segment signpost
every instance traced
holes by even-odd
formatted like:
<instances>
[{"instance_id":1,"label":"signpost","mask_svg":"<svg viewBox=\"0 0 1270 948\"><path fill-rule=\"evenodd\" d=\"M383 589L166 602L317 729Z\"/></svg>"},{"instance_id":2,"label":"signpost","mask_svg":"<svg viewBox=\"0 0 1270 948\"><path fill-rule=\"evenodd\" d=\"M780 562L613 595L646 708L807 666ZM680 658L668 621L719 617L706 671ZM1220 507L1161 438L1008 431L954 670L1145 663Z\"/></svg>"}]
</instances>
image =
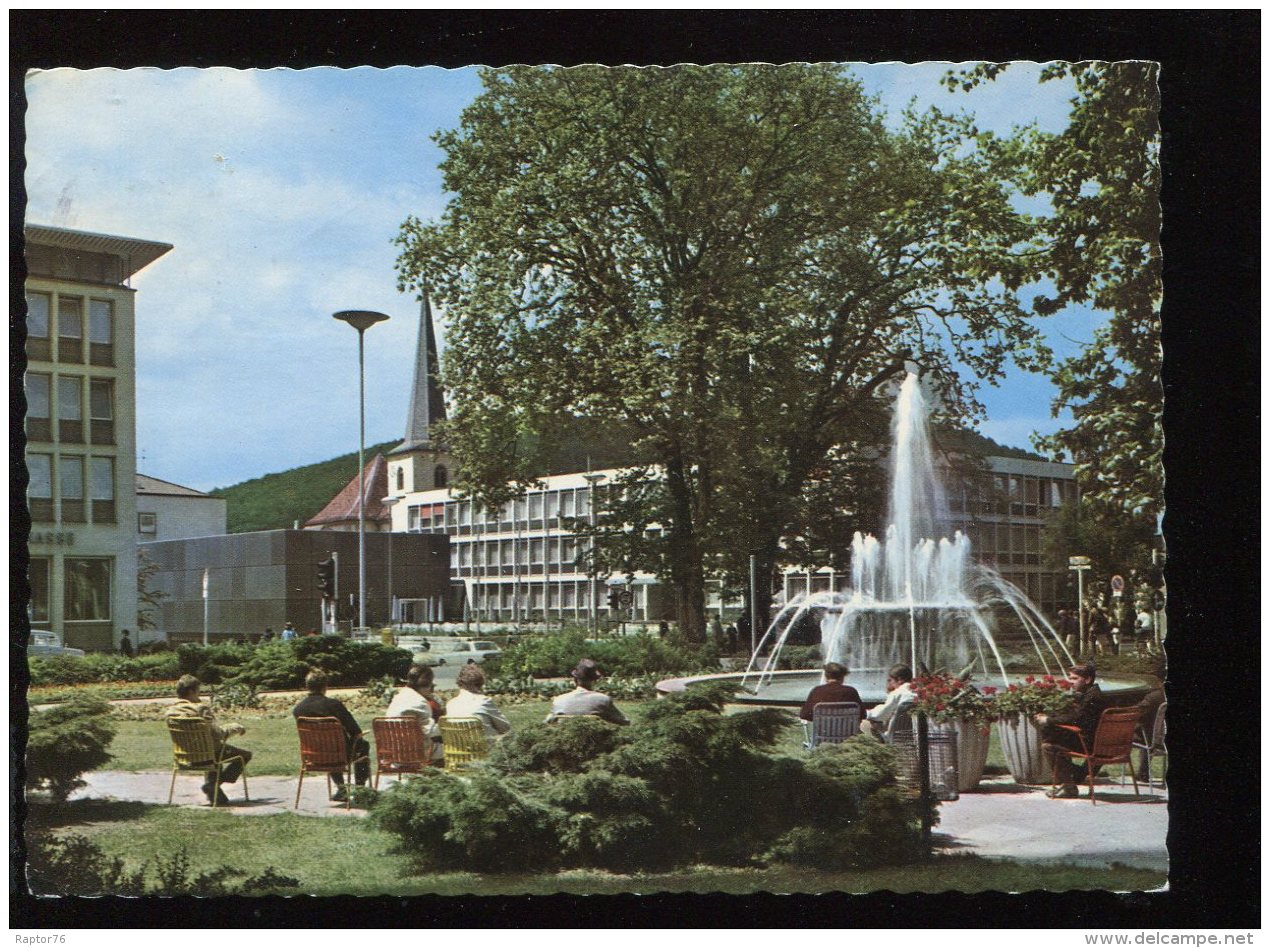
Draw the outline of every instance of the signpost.
<instances>
[{"instance_id":1,"label":"signpost","mask_svg":"<svg viewBox=\"0 0 1270 948\"><path fill-rule=\"evenodd\" d=\"M1111 578L1111 587L1113 597L1118 598L1122 597L1125 585L1125 582L1122 576L1117 574Z\"/></svg>"},{"instance_id":2,"label":"signpost","mask_svg":"<svg viewBox=\"0 0 1270 948\"><path fill-rule=\"evenodd\" d=\"M1083 655L1086 649L1085 626L1084 616L1083 577L1084 572L1090 569L1092 564L1089 556L1069 556L1069 569L1076 571L1078 583L1078 613L1080 650Z\"/></svg>"}]
</instances>

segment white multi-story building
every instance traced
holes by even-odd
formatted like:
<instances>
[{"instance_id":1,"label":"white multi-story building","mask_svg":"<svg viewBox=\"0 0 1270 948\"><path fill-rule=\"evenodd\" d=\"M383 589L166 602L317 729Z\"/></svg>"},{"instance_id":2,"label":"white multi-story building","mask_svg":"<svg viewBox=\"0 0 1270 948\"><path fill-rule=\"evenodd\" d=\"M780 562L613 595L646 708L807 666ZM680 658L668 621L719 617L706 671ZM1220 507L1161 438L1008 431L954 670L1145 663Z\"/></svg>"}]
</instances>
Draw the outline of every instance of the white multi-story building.
<instances>
[{"instance_id":1,"label":"white multi-story building","mask_svg":"<svg viewBox=\"0 0 1270 948\"><path fill-rule=\"evenodd\" d=\"M32 627L56 632L69 647L113 649L123 628L136 628L137 516L135 481L135 293L129 282L136 273L172 249L171 244L29 224L25 227L27 276L26 285L26 463L28 472L30 619Z\"/></svg>"}]
</instances>

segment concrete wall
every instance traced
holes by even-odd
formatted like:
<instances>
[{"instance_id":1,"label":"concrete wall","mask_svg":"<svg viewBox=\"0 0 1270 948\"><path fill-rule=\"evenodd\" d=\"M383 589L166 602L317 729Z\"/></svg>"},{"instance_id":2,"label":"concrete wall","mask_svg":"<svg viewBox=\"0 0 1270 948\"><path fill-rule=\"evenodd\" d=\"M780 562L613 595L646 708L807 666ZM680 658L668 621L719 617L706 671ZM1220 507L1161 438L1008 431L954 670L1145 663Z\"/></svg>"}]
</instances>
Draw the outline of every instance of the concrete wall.
<instances>
[{"instance_id":1,"label":"concrete wall","mask_svg":"<svg viewBox=\"0 0 1270 948\"><path fill-rule=\"evenodd\" d=\"M159 567L152 586L165 594L155 616L160 631L170 639L201 640L204 626L203 573L209 571L208 620L209 637L258 636L268 627L278 634L288 620L300 630L321 629L321 596L318 588L317 563L338 552L338 584L342 616L350 614L349 593L358 589L357 550L358 538L355 533L294 530L275 530L141 544L146 557ZM440 535L366 534L367 623L372 627L388 624L390 594L400 598L422 598L445 595L449 585L449 538ZM388 570L391 546L391 590Z\"/></svg>"},{"instance_id":2,"label":"concrete wall","mask_svg":"<svg viewBox=\"0 0 1270 948\"><path fill-rule=\"evenodd\" d=\"M137 514L147 513L154 514L156 519L156 532L152 534L138 532L138 541L142 543L225 535L227 528L227 502L224 498L138 493L136 501Z\"/></svg>"}]
</instances>

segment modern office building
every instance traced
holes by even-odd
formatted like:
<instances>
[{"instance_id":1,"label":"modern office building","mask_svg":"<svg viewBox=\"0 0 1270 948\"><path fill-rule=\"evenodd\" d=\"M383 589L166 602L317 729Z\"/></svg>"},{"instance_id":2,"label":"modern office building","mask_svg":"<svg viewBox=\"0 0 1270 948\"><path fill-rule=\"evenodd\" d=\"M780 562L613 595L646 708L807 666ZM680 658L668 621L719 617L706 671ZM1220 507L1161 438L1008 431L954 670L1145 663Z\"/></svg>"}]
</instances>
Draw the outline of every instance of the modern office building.
<instances>
[{"instance_id":1,"label":"modern office building","mask_svg":"<svg viewBox=\"0 0 1270 948\"><path fill-rule=\"evenodd\" d=\"M29 614L32 627L56 632L68 646L90 649L113 649L123 628L136 628L137 518L135 479L135 292L130 282L137 273L173 248L171 244L30 224L25 227L26 255L26 462L29 478L27 497L31 519L29 576L31 591Z\"/></svg>"},{"instance_id":2,"label":"modern office building","mask_svg":"<svg viewBox=\"0 0 1270 948\"><path fill-rule=\"evenodd\" d=\"M226 534L227 526L227 500L197 490L138 473L136 477L137 541L142 543Z\"/></svg>"},{"instance_id":3,"label":"modern office building","mask_svg":"<svg viewBox=\"0 0 1270 948\"><path fill-rule=\"evenodd\" d=\"M152 619L170 642L200 641L206 628L210 642L245 636L255 639L268 627L278 633L289 620L302 632L323 628L323 598L319 586L318 563L333 557L337 561L336 588L337 616L345 632L356 612L354 598L357 588L357 534L349 531L272 530L141 544L146 559L157 567L149 587L161 594ZM367 575L367 618L371 626L387 626L394 602L435 603L437 613L450 588L448 538L441 536L408 536L377 533L366 535Z\"/></svg>"}]
</instances>

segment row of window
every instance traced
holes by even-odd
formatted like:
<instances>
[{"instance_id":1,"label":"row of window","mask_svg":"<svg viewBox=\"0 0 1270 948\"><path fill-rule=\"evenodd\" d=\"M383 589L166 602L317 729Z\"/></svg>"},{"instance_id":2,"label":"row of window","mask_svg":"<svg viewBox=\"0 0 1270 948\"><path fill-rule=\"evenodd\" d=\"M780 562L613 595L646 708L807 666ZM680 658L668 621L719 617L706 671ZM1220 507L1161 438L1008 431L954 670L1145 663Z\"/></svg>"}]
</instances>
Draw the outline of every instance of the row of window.
<instances>
[{"instance_id":1,"label":"row of window","mask_svg":"<svg viewBox=\"0 0 1270 948\"><path fill-rule=\"evenodd\" d=\"M430 528L446 528L479 525L495 526L544 520L553 521L590 516L590 487L533 492L516 498L496 510L487 510L469 501L442 502L410 506L408 510L408 530L415 531ZM609 488L596 487L597 507L601 506L600 494Z\"/></svg>"},{"instance_id":2,"label":"row of window","mask_svg":"<svg viewBox=\"0 0 1270 948\"><path fill-rule=\"evenodd\" d=\"M63 621L107 621L111 619L112 585L112 571L113 561L109 558L68 558L63 561ZM29 570L31 597L29 612L32 625L46 625L50 622L51 576L51 559L47 557L31 557Z\"/></svg>"},{"instance_id":3,"label":"row of window","mask_svg":"<svg viewBox=\"0 0 1270 948\"><path fill-rule=\"evenodd\" d=\"M52 361L71 364L115 365L113 303L109 300L28 291L26 295L27 309L27 354L29 360ZM87 333L85 333L85 316L87 316Z\"/></svg>"},{"instance_id":4,"label":"row of window","mask_svg":"<svg viewBox=\"0 0 1270 948\"><path fill-rule=\"evenodd\" d=\"M452 568L519 566L529 569L543 567L545 558L552 567L572 568L581 545L575 538L567 536L548 539L508 539L480 542L455 543L451 545L451 564Z\"/></svg>"},{"instance_id":5,"label":"row of window","mask_svg":"<svg viewBox=\"0 0 1270 948\"><path fill-rule=\"evenodd\" d=\"M108 457L87 457L75 455L55 455L40 453L27 453L27 463L29 474L28 501L33 522L90 523L112 524L116 522L115 459Z\"/></svg>"},{"instance_id":6,"label":"row of window","mask_svg":"<svg viewBox=\"0 0 1270 948\"><path fill-rule=\"evenodd\" d=\"M551 610L572 610L576 616L589 614L588 606L591 589L589 581L583 580L552 581L545 586L541 583L478 583L471 586L472 607L481 613L499 612L524 615L531 611L547 608ZM608 613L607 590L603 584L596 588L596 605L600 614ZM635 587L635 606L638 611L644 607L644 596L640 591L648 587Z\"/></svg>"},{"instance_id":7,"label":"row of window","mask_svg":"<svg viewBox=\"0 0 1270 948\"><path fill-rule=\"evenodd\" d=\"M1035 516L1043 515L1046 511L1076 501L1076 485L1071 479L1014 475L996 474L977 489L959 489L951 486L946 494L951 513L969 513Z\"/></svg>"},{"instance_id":8,"label":"row of window","mask_svg":"<svg viewBox=\"0 0 1270 948\"><path fill-rule=\"evenodd\" d=\"M86 443L101 445L115 444L114 382L110 379L28 372L26 376L26 393L28 405L26 432L29 441L39 442ZM87 392L87 413L83 401ZM84 423L86 416L88 420L87 432Z\"/></svg>"}]
</instances>

